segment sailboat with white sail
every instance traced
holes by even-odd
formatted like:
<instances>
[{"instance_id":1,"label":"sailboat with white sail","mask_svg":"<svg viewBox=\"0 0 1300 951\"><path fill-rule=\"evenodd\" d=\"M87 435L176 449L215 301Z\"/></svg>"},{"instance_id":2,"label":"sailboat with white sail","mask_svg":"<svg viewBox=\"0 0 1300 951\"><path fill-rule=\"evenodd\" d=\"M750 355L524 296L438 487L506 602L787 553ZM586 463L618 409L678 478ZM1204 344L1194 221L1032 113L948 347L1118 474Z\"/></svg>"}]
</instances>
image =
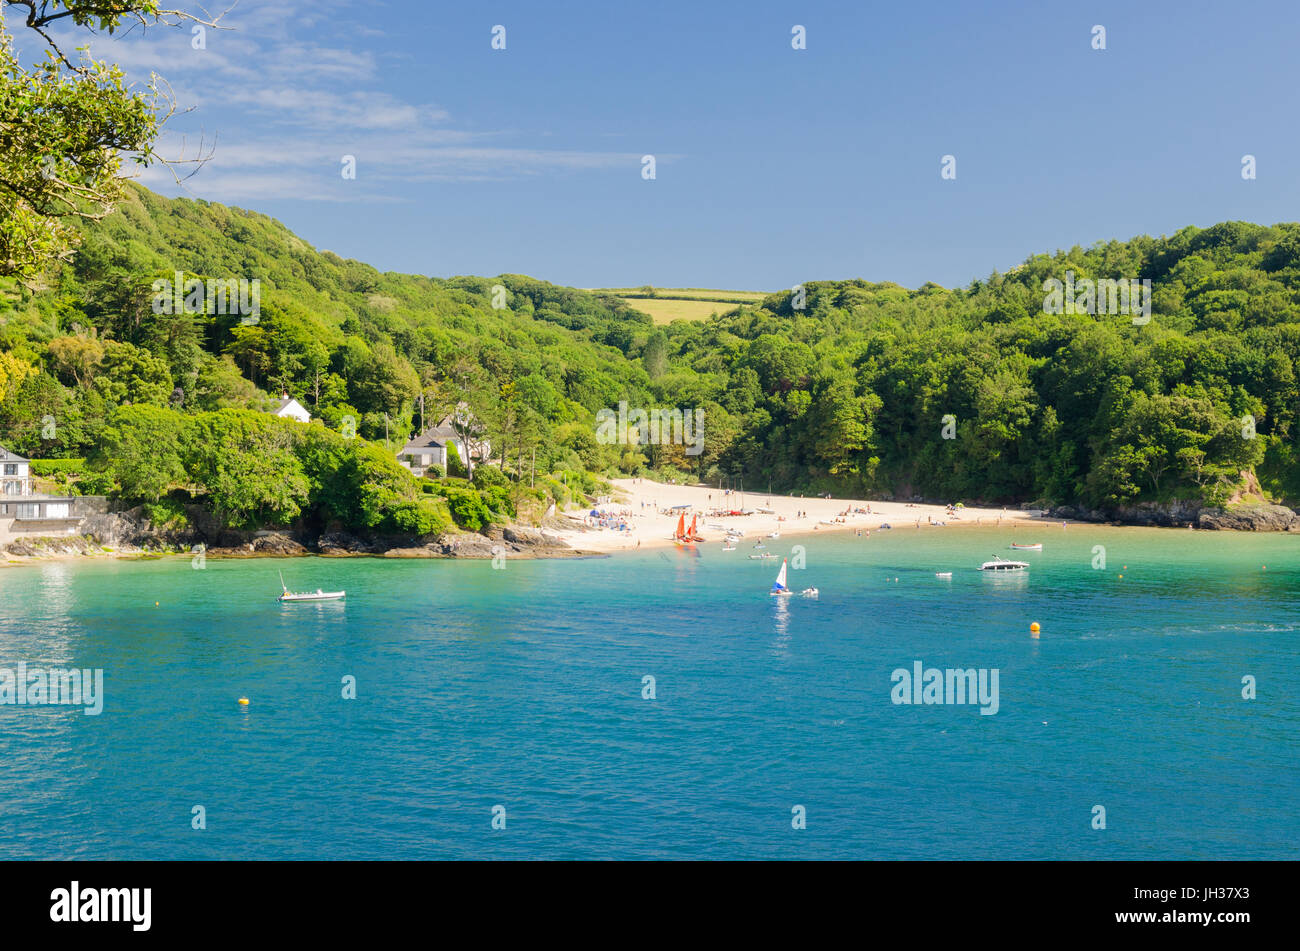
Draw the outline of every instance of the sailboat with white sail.
<instances>
[{"instance_id":1,"label":"sailboat with white sail","mask_svg":"<svg viewBox=\"0 0 1300 951\"><path fill-rule=\"evenodd\" d=\"M773 596L790 596L793 592L788 588L787 581L787 562L784 558L777 577L771 588L770 594Z\"/></svg>"},{"instance_id":2,"label":"sailboat with white sail","mask_svg":"<svg viewBox=\"0 0 1300 951\"><path fill-rule=\"evenodd\" d=\"M795 594L788 586L787 573L787 560L783 559L779 573L770 591L771 596L785 597ZM817 597L819 593L817 588L810 587L798 592L802 597Z\"/></svg>"}]
</instances>

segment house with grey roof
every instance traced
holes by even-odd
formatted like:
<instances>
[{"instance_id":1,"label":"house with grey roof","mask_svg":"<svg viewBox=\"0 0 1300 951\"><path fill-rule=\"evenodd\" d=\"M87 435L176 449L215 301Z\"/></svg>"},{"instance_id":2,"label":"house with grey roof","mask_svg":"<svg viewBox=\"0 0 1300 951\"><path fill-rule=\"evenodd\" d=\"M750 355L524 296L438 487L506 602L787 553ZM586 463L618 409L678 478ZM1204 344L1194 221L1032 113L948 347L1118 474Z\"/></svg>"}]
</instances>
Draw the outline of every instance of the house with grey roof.
<instances>
[{"instance_id":1,"label":"house with grey roof","mask_svg":"<svg viewBox=\"0 0 1300 951\"><path fill-rule=\"evenodd\" d=\"M452 416L448 414L437 424L412 437L397 453L398 461L418 477L423 476L427 468L436 465L446 469L449 445L454 445L458 456L462 461L467 458L465 441L451 425ZM484 461L491 454L489 441L470 439L474 462Z\"/></svg>"}]
</instances>

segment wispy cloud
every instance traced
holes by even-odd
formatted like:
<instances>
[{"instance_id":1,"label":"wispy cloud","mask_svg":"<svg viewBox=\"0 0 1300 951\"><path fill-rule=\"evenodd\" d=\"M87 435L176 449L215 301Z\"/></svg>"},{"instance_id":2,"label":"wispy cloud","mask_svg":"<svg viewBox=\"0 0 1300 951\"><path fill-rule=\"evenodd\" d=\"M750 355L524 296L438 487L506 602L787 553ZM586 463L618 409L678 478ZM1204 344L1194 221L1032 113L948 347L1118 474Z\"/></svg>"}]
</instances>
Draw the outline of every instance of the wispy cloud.
<instances>
[{"instance_id":1,"label":"wispy cloud","mask_svg":"<svg viewBox=\"0 0 1300 951\"><path fill-rule=\"evenodd\" d=\"M207 30L201 44L188 27L137 30L122 38L95 36L88 41L92 56L121 64L132 81L144 85L153 72L166 79L181 110L161 137L158 152L169 159L191 157L198 140L218 143L209 162L185 182L189 193L220 201L283 198L311 201L371 201L400 196L402 185L417 182L477 182L638 168L640 154L537 147L540 142L559 145L546 133L474 129L458 121L446 104L406 97L384 86L375 55L354 43L383 33L366 25L362 11L347 0L284 0L275 4L236 6L221 19L222 30ZM173 175L161 167L143 171L139 181L164 191L175 191ZM353 155L364 175L340 189L340 167L345 155ZM70 47L88 44L85 33L60 36Z\"/></svg>"}]
</instances>

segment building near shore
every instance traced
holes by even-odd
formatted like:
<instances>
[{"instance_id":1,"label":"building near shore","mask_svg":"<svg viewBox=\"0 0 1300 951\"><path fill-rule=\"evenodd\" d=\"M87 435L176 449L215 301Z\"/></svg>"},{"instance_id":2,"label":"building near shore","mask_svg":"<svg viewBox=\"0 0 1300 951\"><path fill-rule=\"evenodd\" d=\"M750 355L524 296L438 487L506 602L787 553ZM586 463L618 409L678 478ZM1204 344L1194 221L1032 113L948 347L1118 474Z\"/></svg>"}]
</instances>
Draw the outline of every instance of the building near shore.
<instances>
[{"instance_id":1,"label":"building near shore","mask_svg":"<svg viewBox=\"0 0 1300 951\"><path fill-rule=\"evenodd\" d=\"M0 546L20 537L72 535L78 534L82 520L88 516L105 512L107 507L105 497L89 496L52 495L36 491L30 469L31 461L0 446Z\"/></svg>"},{"instance_id":2,"label":"building near shore","mask_svg":"<svg viewBox=\"0 0 1300 951\"><path fill-rule=\"evenodd\" d=\"M485 439L470 439L468 449L465 441L452 425L452 417L450 413L437 424L412 437L397 453L399 462L417 476L423 476L427 467L436 466L447 468L448 446L454 446L459 458L463 461L470 457L471 451L473 460L477 464L486 461L490 455L490 443ZM481 432L481 428L475 422L472 429Z\"/></svg>"}]
</instances>

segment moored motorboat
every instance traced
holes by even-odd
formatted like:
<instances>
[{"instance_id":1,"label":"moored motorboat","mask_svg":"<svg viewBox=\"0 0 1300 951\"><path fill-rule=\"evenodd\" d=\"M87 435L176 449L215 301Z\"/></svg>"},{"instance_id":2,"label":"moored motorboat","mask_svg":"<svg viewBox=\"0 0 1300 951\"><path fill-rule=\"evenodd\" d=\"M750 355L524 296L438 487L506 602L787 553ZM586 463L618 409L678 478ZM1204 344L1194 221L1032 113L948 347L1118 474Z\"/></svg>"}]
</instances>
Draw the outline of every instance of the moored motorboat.
<instances>
[{"instance_id":1,"label":"moored motorboat","mask_svg":"<svg viewBox=\"0 0 1300 951\"><path fill-rule=\"evenodd\" d=\"M337 600L345 597L345 591L328 592L318 589L314 592L295 593L286 591L277 599L282 602L295 602L318 601Z\"/></svg>"},{"instance_id":2,"label":"moored motorboat","mask_svg":"<svg viewBox=\"0 0 1300 951\"><path fill-rule=\"evenodd\" d=\"M326 592L319 588L314 592L290 592L285 585L281 572L282 594L276 599L282 603L291 602L324 601L341 599L345 597L345 591Z\"/></svg>"},{"instance_id":3,"label":"moored motorboat","mask_svg":"<svg viewBox=\"0 0 1300 951\"><path fill-rule=\"evenodd\" d=\"M980 566L980 570L1000 572L1017 571L1022 571L1029 567L1028 563L1005 559L995 555L992 560L985 562Z\"/></svg>"}]
</instances>

